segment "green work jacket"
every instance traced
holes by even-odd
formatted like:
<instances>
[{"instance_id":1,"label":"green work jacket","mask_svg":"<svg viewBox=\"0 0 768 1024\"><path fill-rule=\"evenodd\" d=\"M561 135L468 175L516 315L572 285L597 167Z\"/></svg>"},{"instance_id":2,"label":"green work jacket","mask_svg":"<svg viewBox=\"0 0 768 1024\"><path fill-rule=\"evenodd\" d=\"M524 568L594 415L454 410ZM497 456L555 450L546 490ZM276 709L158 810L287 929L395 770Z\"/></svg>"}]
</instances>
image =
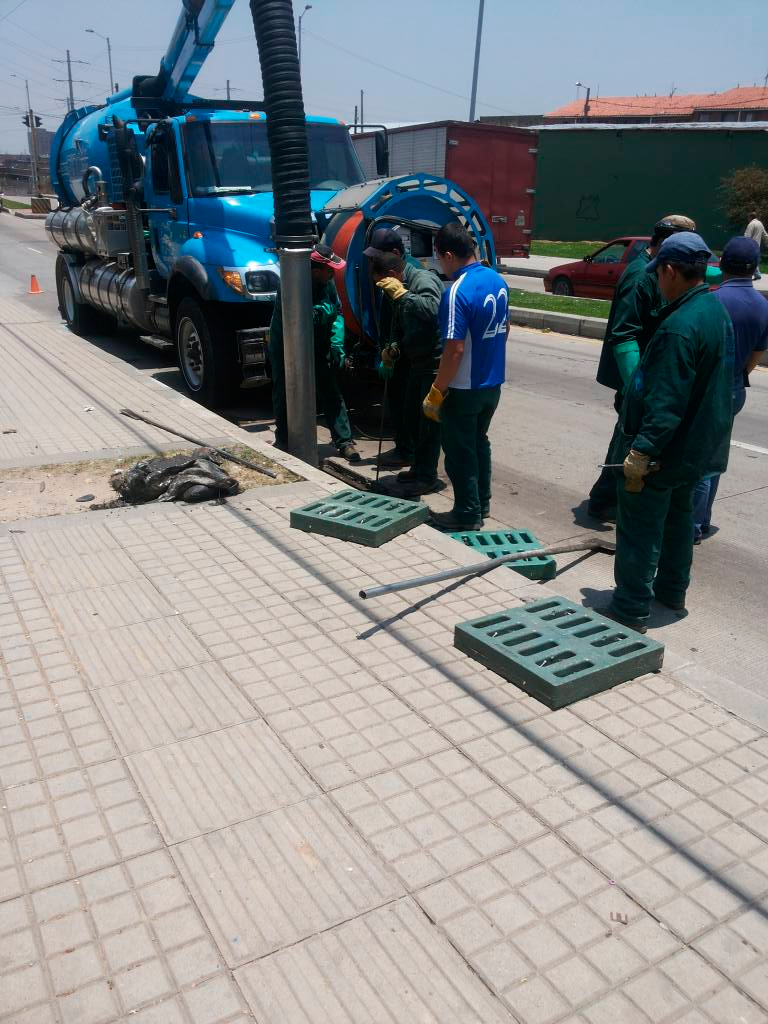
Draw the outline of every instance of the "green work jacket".
<instances>
[{"instance_id":1,"label":"green work jacket","mask_svg":"<svg viewBox=\"0 0 768 1024\"><path fill-rule=\"evenodd\" d=\"M696 482L708 473L723 472L727 465L733 414L734 336L730 318L721 304L703 283L664 307L661 321L628 385L608 462L622 462L630 448L649 455L661 465L653 480L663 486L683 482Z\"/></svg>"},{"instance_id":2,"label":"green work jacket","mask_svg":"<svg viewBox=\"0 0 768 1024\"><path fill-rule=\"evenodd\" d=\"M437 317L443 290L442 283L436 273L405 263L403 283L408 292L394 304L389 335L389 343L398 345L402 353L408 357L411 366L416 370L436 370L440 360L441 348Z\"/></svg>"},{"instance_id":3,"label":"green work jacket","mask_svg":"<svg viewBox=\"0 0 768 1024\"><path fill-rule=\"evenodd\" d=\"M610 310L596 378L598 383L617 391L623 391L623 384L613 350L615 346L628 341L636 341L641 355L653 335L659 320L660 309L663 304L655 272L647 272L650 257L644 249L624 272L618 282Z\"/></svg>"},{"instance_id":4,"label":"green work jacket","mask_svg":"<svg viewBox=\"0 0 768 1024\"><path fill-rule=\"evenodd\" d=\"M331 348L340 348L343 354L344 334L344 323L336 288L333 280L324 285L313 282L312 288L314 348L316 360L322 358L329 359ZM270 327L270 344L283 348L283 331L281 293L279 284Z\"/></svg>"}]
</instances>

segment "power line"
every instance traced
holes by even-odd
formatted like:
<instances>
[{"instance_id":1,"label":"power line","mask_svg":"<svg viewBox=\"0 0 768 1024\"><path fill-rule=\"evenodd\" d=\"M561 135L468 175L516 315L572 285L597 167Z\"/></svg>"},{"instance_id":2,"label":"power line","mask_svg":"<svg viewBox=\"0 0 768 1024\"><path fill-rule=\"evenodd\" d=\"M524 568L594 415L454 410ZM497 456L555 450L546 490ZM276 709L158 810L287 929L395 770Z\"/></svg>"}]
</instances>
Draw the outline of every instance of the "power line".
<instances>
[{"instance_id":1,"label":"power line","mask_svg":"<svg viewBox=\"0 0 768 1024\"><path fill-rule=\"evenodd\" d=\"M3 21L10 17L10 15L14 13L28 1L26 0L21 0L18 4L8 12L0 17L0 21Z\"/></svg>"}]
</instances>

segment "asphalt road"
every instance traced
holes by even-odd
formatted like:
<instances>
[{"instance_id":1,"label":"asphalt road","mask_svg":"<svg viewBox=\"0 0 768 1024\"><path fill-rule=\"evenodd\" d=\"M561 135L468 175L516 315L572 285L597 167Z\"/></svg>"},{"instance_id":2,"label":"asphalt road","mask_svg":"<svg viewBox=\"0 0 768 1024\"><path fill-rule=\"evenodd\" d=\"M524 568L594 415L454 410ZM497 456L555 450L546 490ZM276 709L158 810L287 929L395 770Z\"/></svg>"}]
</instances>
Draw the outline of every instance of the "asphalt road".
<instances>
[{"instance_id":1,"label":"asphalt road","mask_svg":"<svg viewBox=\"0 0 768 1024\"><path fill-rule=\"evenodd\" d=\"M765 513L768 490L768 370L757 370L745 409L736 420L729 471L722 481L715 506L715 531L695 550L694 579L689 597L690 616L680 621L672 613L655 614L651 634L669 645L671 666L692 662L689 681L747 716L768 723L768 640L763 620L768 546L768 518ZM579 510L604 458L614 419L609 393L594 382L599 343L560 335L517 329L511 332L508 356L508 382L493 425L494 457L494 518L512 527L531 529L542 541L552 542L595 527ZM14 296L55 316L54 248L45 238L43 224L0 215L0 297ZM552 585L565 596L597 602L607 599L612 580L612 559L599 555L584 559L562 559L560 575ZM168 355L148 347L127 333L108 339L94 339L128 363L174 387L180 387L179 374ZM226 414L263 429L269 421L268 398L251 392L242 407ZM45 294L27 296L30 273L36 273Z\"/></svg>"}]
</instances>

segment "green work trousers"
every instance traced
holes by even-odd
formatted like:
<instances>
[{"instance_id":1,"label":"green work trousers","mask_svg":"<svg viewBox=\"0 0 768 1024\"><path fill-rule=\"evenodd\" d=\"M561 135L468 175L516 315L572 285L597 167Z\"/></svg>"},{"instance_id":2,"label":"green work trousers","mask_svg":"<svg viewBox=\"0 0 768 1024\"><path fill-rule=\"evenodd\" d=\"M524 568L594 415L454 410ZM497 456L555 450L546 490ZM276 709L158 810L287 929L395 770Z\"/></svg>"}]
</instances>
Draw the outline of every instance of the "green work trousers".
<instances>
[{"instance_id":1,"label":"green work trousers","mask_svg":"<svg viewBox=\"0 0 768 1024\"><path fill-rule=\"evenodd\" d=\"M315 351L316 404L323 414L333 442L338 449L352 440L352 433L348 415L338 381L338 371L328 365L327 357ZM272 401L275 420L275 442L278 447L286 448L288 439L284 355L282 344L276 344L270 339L269 348L272 382Z\"/></svg>"},{"instance_id":2,"label":"green work trousers","mask_svg":"<svg viewBox=\"0 0 768 1024\"><path fill-rule=\"evenodd\" d=\"M463 521L476 521L487 515L491 497L491 447L487 432L499 402L501 385L489 388L468 390L449 389L441 408L441 439L445 457L445 469L454 490L454 516Z\"/></svg>"},{"instance_id":3,"label":"green work trousers","mask_svg":"<svg viewBox=\"0 0 768 1024\"><path fill-rule=\"evenodd\" d=\"M397 361L388 389L390 411L393 421L395 448L405 459L410 460L413 472L421 478L432 480L436 477L440 451L440 426L423 415L422 404L434 382L436 370L432 369L415 369L402 354Z\"/></svg>"},{"instance_id":4,"label":"green work trousers","mask_svg":"<svg viewBox=\"0 0 768 1024\"><path fill-rule=\"evenodd\" d=\"M643 490L638 493L627 492L620 477L617 489L617 545L614 570L616 586L611 607L626 617L641 620L647 620L654 595L673 603L683 603L690 580L690 571L693 555L693 494L696 483L682 483L675 486L658 486L648 477Z\"/></svg>"}]
</instances>

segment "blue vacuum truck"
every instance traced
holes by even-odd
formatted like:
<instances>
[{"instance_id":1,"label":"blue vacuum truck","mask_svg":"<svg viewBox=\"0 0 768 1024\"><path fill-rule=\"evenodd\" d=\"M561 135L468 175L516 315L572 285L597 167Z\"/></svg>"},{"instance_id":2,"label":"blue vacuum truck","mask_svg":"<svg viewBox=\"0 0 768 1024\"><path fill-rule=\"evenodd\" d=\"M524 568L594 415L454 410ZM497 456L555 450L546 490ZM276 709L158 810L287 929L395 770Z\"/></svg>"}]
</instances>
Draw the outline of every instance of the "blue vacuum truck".
<instances>
[{"instance_id":1,"label":"blue vacuum truck","mask_svg":"<svg viewBox=\"0 0 768 1024\"><path fill-rule=\"evenodd\" d=\"M60 310L70 329L82 336L107 332L119 324L135 328L150 344L174 349L187 389L210 407L228 403L238 389L269 383L267 351L268 330L281 269L276 243L272 148L282 143L261 102L206 100L189 92L235 0L182 0L182 10L157 75L134 77L131 87L109 97L103 105L70 110L54 137L50 155L51 179L61 206L45 220L50 239L57 245L56 282ZM432 258L431 239L442 223L459 218L474 232L482 257L495 262L491 232L473 201L453 183L421 175L387 179L386 132L377 141L379 181L365 183L346 125L334 119L306 116L312 232L354 262L338 285L350 334L349 348L376 350L375 301L362 255L366 240L380 223L398 227L417 255ZM265 62L276 47L258 38L258 18L268 26L272 0L251 0L266 90Z\"/></svg>"}]
</instances>

